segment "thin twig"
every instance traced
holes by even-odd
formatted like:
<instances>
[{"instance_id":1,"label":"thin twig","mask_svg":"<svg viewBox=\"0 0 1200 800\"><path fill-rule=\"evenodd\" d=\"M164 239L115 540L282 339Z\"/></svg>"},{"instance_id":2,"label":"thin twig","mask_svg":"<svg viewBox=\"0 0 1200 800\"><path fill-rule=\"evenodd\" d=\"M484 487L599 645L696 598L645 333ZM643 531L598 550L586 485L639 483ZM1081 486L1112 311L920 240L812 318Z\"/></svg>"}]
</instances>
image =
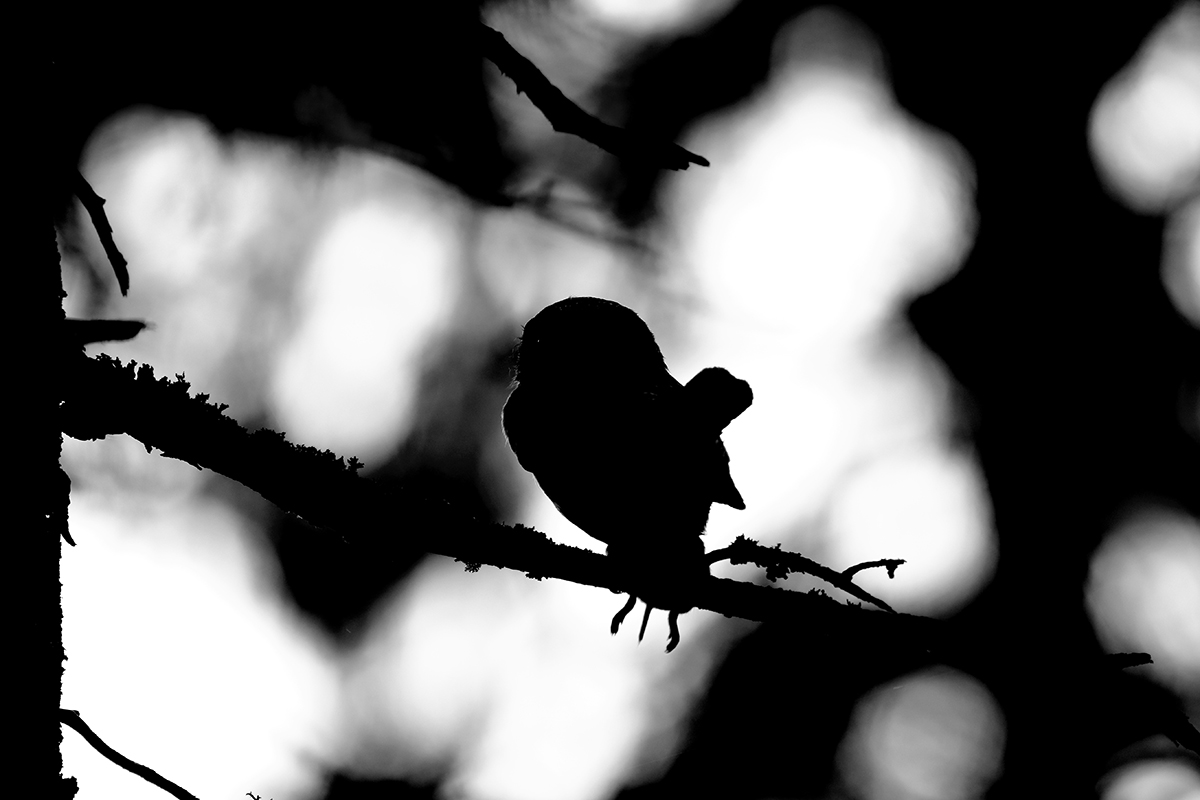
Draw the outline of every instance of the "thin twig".
<instances>
[{"instance_id":1,"label":"thin twig","mask_svg":"<svg viewBox=\"0 0 1200 800\"><path fill-rule=\"evenodd\" d=\"M198 800L197 797L171 781L160 775L152 769L129 759L105 743L82 719L78 711L59 708L59 721L75 730L98 752L119 766L153 784L181 800Z\"/></svg>"},{"instance_id":2,"label":"thin twig","mask_svg":"<svg viewBox=\"0 0 1200 800\"><path fill-rule=\"evenodd\" d=\"M677 170L687 169L691 164L710 165L706 159L671 142L653 140L605 123L585 111L569 99L542 74L535 65L510 45L501 33L481 23L479 32L484 56L515 83L518 92L523 92L544 115L555 131L576 135L617 156L642 158L657 166Z\"/></svg>"},{"instance_id":3,"label":"thin twig","mask_svg":"<svg viewBox=\"0 0 1200 800\"><path fill-rule=\"evenodd\" d=\"M72 190L87 211L113 269L122 295L127 295L131 283L127 267L127 261L117 247L113 238L113 231L103 207L106 201L97 194L80 172L76 170L73 177Z\"/></svg>"},{"instance_id":4,"label":"thin twig","mask_svg":"<svg viewBox=\"0 0 1200 800\"><path fill-rule=\"evenodd\" d=\"M730 546L709 553L707 559L710 564L727 559L733 564L752 563L766 568L768 579L772 581L781 579L794 572L808 574L822 579L857 598L890 612L895 613L889 605L852 582L851 577L857 571L874 566L886 566L890 576L903 560L888 559L856 565L843 572L836 571L800 554L781 550L779 545L769 548L759 544L744 536L739 536Z\"/></svg>"}]
</instances>

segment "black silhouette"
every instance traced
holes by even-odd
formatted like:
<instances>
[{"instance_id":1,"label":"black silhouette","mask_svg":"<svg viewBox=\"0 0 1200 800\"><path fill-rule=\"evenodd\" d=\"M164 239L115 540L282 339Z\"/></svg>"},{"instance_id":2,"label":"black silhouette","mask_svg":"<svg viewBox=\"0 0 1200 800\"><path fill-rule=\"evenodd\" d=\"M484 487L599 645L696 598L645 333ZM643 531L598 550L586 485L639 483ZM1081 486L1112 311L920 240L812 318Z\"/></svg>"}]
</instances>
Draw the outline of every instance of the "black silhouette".
<instances>
[{"instance_id":1,"label":"black silhouette","mask_svg":"<svg viewBox=\"0 0 1200 800\"><path fill-rule=\"evenodd\" d=\"M570 521L607 545L609 555L619 560L633 589L628 602L611 621L613 634L639 597L648 604L638 640L642 638L652 606L669 610L669 653L679 642L676 617L694 606L679 600L709 571L700 539L714 501L742 510L746 507L730 476L728 455L720 438L721 431L753 402L750 386L719 367L702 370L685 387L670 375L650 328L632 310L609 300L576 297L560 301L539 312L525 327L517 350L516 387L504 407L503 422L507 439L523 468L534 474L543 490Z\"/></svg>"}]
</instances>

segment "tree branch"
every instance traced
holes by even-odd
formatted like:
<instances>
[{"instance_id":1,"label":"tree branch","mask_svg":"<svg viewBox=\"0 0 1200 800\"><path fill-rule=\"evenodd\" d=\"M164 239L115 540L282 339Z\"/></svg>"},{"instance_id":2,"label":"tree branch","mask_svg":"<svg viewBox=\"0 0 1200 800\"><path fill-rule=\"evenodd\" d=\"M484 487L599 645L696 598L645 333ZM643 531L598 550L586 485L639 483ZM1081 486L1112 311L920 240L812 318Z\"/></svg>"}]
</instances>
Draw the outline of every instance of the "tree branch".
<instances>
[{"instance_id":1,"label":"tree branch","mask_svg":"<svg viewBox=\"0 0 1200 800\"><path fill-rule=\"evenodd\" d=\"M59 708L59 721L75 730L99 753L121 767L169 793L180 800L199 800L197 797L150 768L133 761L106 744L82 719L78 711Z\"/></svg>"},{"instance_id":2,"label":"tree branch","mask_svg":"<svg viewBox=\"0 0 1200 800\"><path fill-rule=\"evenodd\" d=\"M852 582L851 577L859 571L871 567L882 566L887 568L890 577L894 577L894 570L905 560L889 559L858 564L840 572L836 571L800 554L781 550L780 546L766 547L744 536L739 536L731 545L708 554L709 564L727 559L734 564L753 563L766 569L766 577L771 581L782 579L792 572L808 574L820 578L859 599L873 604L891 613L896 613L889 605Z\"/></svg>"},{"instance_id":3,"label":"tree branch","mask_svg":"<svg viewBox=\"0 0 1200 800\"><path fill-rule=\"evenodd\" d=\"M708 160L675 144L640 136L603 122L585 111L569 99L542 74L535 65L510 45L501 33L480 23L479 36L484 56L513 81L519 93L523 92L544 115L556 131L576 135L617 156L642 159L656 166L685 171L691 164L709 166Z\"/></svg>"},{"instance_id":4,"label":"tree branch","mask_svg":"<svg viewBox=\"0 0 1200 800\"><path fill-rule=\"evenodd\" d=\"M625 593L632 589L606 556L552 542L543 534L528 527L485 523L453 508L446 501L359 477L359 462L288 442L281 434L267 430L248 432L202 394L192 397L185 379L156 379L150 366L127 365L106 355L90 358L79 355L66 361L70 371L60 412L64 434L86 440L124 432L166 455L237 480L288 512L338 533L352 547L378 532L402 538L413 549L455 558L473 572L484 564L521 571L535 580L550 577ZM955 630L952 623L900 613L879 613L837 602L818 590L803 593L709 576L686 602L727 616L797 625L803 632L804 646L818 657L826 651L866 652L893 660L904 669L932 661L961 664L966 669L990 669L998 659L1012 668L1045 669L1034 654L997 653L969 629ZM844 589L850 578L805 558L744 540L709 556L764 561L769 575L798 569L825 578ZM1101 659L1063 654L1065 661L1055 667L1078 680L1081 674L1099 676L1097 686L1107 686L1123 667L1148 662L1142 653ZM1147 712L1144 722L1164 732L1183 745L1200 754L1200 736L1178 708Z\"/></svg>"},{"instance_id":5,"label":"tree branch","mask_svg":"<svg viewBox=\"0 0 1200 800\"><path fill-rule=\"evenodd\" d=\"M370 532L389 529L414 550L452 557L474 571L484 564L521 571L533 579L552 577L624 593L632 589L606 556L553 542L542 533L521 525L508 526L479 521L455 509L442 499L424 496L403 487L386 486L356 475L362 465L353 458L347 461L329 452L287 442L283 435L267 429L248 432L202 394L191 397L187 380L156 378L149 365L124 364L106 355L72 361L74 373L61 408L63 432L77 439L94 439L125 432L164 455L218 472L249 487L280 508L318 526L337 531L352 547ZM855 605L846 606L819 592L802 593L711 577L691 600L700 608L755 621L822 617L831 627L852 626L857 634L902 639L924 651L933 646L939 622L903 614L877 615Z\"/></svg>"},{"instance_id":6,"label":"tree branch","mask_svg":"<svg viewBox=\"0 0 1200 800\"><path fill-rule=\"evenodd\" d=\"M130 280L126 260L115 244L112 228L103 207L106 201L97 194L80 172L75 170L72 182L72 190L86 210L99 237L104 250L112 266L122 295L127 295L130 285Z\"/></svg>"}]
</instances>

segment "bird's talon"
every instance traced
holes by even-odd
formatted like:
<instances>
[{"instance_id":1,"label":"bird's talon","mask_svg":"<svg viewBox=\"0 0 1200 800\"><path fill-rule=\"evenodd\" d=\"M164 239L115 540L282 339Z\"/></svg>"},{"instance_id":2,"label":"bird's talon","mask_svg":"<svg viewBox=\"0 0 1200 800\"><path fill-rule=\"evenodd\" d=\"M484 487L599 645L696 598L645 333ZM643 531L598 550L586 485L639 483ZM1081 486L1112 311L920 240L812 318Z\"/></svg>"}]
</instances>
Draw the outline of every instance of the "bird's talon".
<instances>
[{"instance_id":1,"label":"bird's talon","mask_svg":"<svg viewBox=\"0 0 1200 800\"><path fill-rule=\"evenodd\" d=\"M628 614L634 607L637 599L634 595L630 594L628 602L615 614L612 620L610 628L612 634L616 635L623 621Z\"/></svg>"},{"instance_id":2,"label":"bird's talon","mask_svg":"<svg viewBox=\"0 0 1200 800\"><path fill-rule=\"evenodd\" d=\"M669 637L666 652L669 653L675 649L681 640L678 628L677 621L679 614L677 611L671 611L668 616L669 632Z\"/></svg>"}]
</instances>

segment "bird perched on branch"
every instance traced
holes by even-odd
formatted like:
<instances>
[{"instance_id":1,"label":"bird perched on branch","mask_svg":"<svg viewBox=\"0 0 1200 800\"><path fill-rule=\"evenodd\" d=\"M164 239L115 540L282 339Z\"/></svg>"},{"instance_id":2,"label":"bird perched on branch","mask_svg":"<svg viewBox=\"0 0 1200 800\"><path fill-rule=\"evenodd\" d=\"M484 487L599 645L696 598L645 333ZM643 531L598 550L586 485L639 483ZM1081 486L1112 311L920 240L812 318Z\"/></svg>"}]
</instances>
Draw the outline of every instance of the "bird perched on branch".
<instances>
[{"instance_id":1,"label":"bird perched on branch","mask_svg":"<svg viewBox=\"0 0 1200 800\"><path fill-rule=\"evenodd\" d=\"M694 589L709 573L701 537L714 501L739 509L746 507L729 473L729 459L719 434L753 402L750 386L719 367L704 369L684 386L670 375L652 332L635 312L613 301L574 296L546 307L526 324L516 349L516 385L503 410L503 427L511 449L563 515L587 534L605 543L631 591L629 601L612 620L613 634L639 598L647 604L638 641L643 637L651 607L669 610L669 653L678 643L677 615L691 609Z\"/></svg>"}]
</instances>

